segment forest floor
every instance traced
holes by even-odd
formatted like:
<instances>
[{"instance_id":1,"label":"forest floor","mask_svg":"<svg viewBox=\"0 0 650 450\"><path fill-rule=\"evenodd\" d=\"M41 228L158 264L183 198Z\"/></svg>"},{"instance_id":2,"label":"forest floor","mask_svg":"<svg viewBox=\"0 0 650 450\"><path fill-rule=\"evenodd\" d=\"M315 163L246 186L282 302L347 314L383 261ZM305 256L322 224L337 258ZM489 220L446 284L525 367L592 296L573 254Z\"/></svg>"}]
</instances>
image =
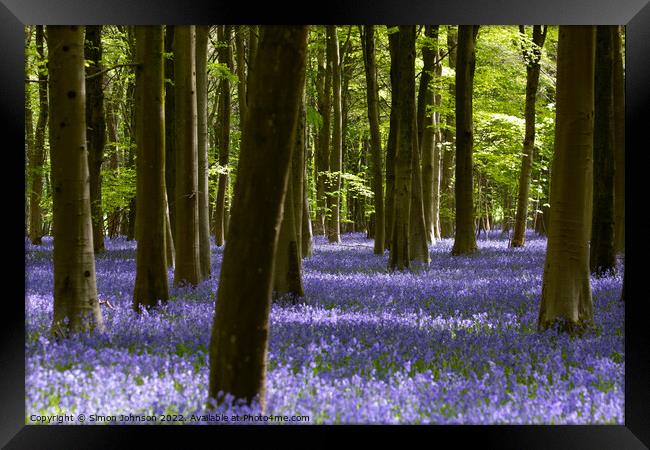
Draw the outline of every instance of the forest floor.
<instances>
[{"instance_id":1,"label":"forest floor","mask_svg":"<svg viewBox=\"0 0 650 450\"><path fill-rule=\"evenodd\" d=\"M344 235L341 245L329 245L324 238L315 237L314 256L304 261L305 304L274 303L271 309L267 383L267 416L310 416L303 423L561 424L624 423L624 306L619 300L622 283L622 265L615 276L592 280L596 327L583 337L574 338L551 331L536 332L546 241L529 232L525 248L508 248L508 239L494 232L478 241L479 253L470 256L450 257L452 240L443 240L430 247L431 267L411 273L388 274L387 256L373 256L372 241L359 234ZM158 311L137 315L131 308L135 271L135 243L118 238L106 240L107 251L96 258L98 296L114 305L102 309L107 330L104 335L80 335L61 343L49 339L53 300L52 241L47 238L41 248L26 244L26 423L43 423L37 415L74 414L73 423L100 423L201 423L224 423L223 414L203 418L208 391L208 352L218 275L194 288L170 288L171 300ZM234 413L240 414L240 423L252 423L242 415L256 410L225 404L219 410L232 422ZM219 273L223 249L213 246L213 274Z\"/></svg>"}]
</instances>

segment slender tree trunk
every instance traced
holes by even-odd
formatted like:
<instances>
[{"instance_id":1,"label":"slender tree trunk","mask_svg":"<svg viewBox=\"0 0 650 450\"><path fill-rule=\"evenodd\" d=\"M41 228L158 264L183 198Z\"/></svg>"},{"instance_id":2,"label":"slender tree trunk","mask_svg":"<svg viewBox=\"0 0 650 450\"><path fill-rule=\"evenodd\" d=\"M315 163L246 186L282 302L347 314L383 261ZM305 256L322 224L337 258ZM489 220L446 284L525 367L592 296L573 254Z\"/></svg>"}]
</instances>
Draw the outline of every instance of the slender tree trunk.
<instances>
[{"instance_id":1,"label":"slender tree trunk","mask_svg":"<svg viewBox=\"0 0 650 450\"><path fill-rule=\"evenodd\" d=\"M106 129L108 161L108 167L114 174L119 170L118 145L116 117L114 109L114 105L112 101L107 101L105 106L106 108ZM107 218L108 226L108 236L112 238L116 237L119 233L120 208L109 213Z\"/></svg>"},{"instance_id":2,"label":"slender tree trunk","mask_svg":"<svg viewBox=\"0 0 650 450\"><path fill-rule=\"evenodd\" d=\"M84 57L90 64L86 69L86 116L90 181L90 193L94 249L96 253L104 251L104 227L101 191L101 168L104 157L105 133L104 100L102 66L102 45L101 41L102 25L97 26L86 26Z\"/></svg>"},{"instance_id":3,"label":"slender tree trunk","mask_svg":"<svg viewBox=\"0 0 650 450\"><path fill-rule=\"evenodd\" d=\"M198 193L199 233L200 275L202 280L210 278L211 273L211 258L209 214L208 161L208 128L207 105L208 97L207 74L207 62L208 26L196 26L196 78L197 100L198 176Z\"/></svg>"},{"instance_id":4,"label":"slender tree trunk","mask_svg":"<svg viewBox=\"0 0 650 450\"><path fill-rule=\"evenodd\" d=\"M428 243L435 243L434 199L435 131L434 113L431 109L434 105L434 94L431 84L433 77L437 52L438 26L426 25L424 35L434 43L430 48L428 42L422 48L422 54L423 64L418 95L417 121L419 150L422 160L422 198L425 226L425 235Z\"/></svg>"},{"instance_id":5,"label":"slender tree trunk","mask_svg":"<svg viewBox=\"0 0 650 450\"><path fill-rule=\"evenodd\" d=\"M533 30L533 46L532 51L523 45L523 57L526 64L527 72L525 113L525 136L523 146L523 151L519 182L518 198L513 237L510 244L513 247L524 247L525 235L528 212L528 206L535 137L535 111L536 97L539 81L541 52L545 39L547 26L534 25ZM520 34L525 37L525 26L520 26Z\"/></svg>"},{"instance_id":6,"label":"slender tree trunk","mask_svg":"<svg viewBox=\"0 0 650 450\"><path fill-rule=\"evenodd\" d=\"M147 201L141 201L137 216L136 235L137 244L136 263L136 275L133 299L133 308L137 313L143 307L150 308L156 306L159 301L165 302L168 298L168 287L165 240L167 235L165 198L166 194L165 177L164 106L163 33L162 26L135 26L137 72L136 73L136 101L135 105L136 123L136 142L138 154L136 165L137 174L136 197Z\"/></svg>"},{"instance_id":7,"label":"slender tree trunk","mask_svg":"<svg viewBox=\"0 0 650 450\"><path fill-rule=\"evenodd\" d=\"M223 245L226 232L225 218L226 212L225 208L226 198L226 193L228 185L228 174L225 172L228 166L229 155L230 151L230 119L231 109L230 82L226 77L221 79L220 102L220 108L219 153L219 165L222 170L219 174L218 183L217 196L214 215L215 219L215 241L218 247ZM219 49L219 60L221 64L225 64L231 72L233 68L232 61L232 52L230 44L231 30L231 26L224 26L219 28L218 39L224 46Z\"/></svg>"},{"instance_id":8,"label":"slender tree trunk","mask_svg":"<svg viewBox=\"0 0 650 450\"><path fill-rule=\"evenodd\" d=\"M422 175L420 164L421 157L417 140L417 127L415 105L413 101L413 146L411 160L412 169L411 184L411 197L409 229L409 254L411 259L425 265L429 265L430 259L428 251L422 191Z\"/></svg>"},{"instance_id":9,"label":"slender tree trunk","mask_svg":"<svg viewBox=\"0 0 650 450\"><path fill-rule=\"evenodd\" d=\"M104 326L97 295L90 204L89 175L86 142L84 64L84 37L83 26L47 26L49 86L51 95L50 120L50 139L53 194L54 278L54 297L52 334L58 337L65 337L70 333L95 329L102 332Z\"/></svg>"},{"instance_id":10,"label":"slender tree trunk","mask_svg":"<svg viewBox=\"0 0 650 450\"><path fill-rule=\"evenodd\" d=\"M303 258L312 256L313 252L313 242L312 223L310 215L309 199L308 194L308 182L307 159L305 157L303 167L303 200L302 205L303 209L302 218L302 242L301 249ZM306 111L303 109L303 115L306 115ZM305 147L305 153L307 150L306 145ZM305 116L303 120L307 120Z\"/></svg>"},{"instance_id":11,"label":"slender tree trunk","mask_svg":"<svg viewBox=\"0 0 650 450\"><path fill-rule=\"evenodd\" d=\"M296 146L292 154L292 166L291 171L292 175L290 179L293 185L292 198L293 196L294 223L296 238L298 259L300 259L302 254L302 243L303 201L303 194L305 180L304 175L304 171L306 147L306 125L305 92L303 92L303 96L301 100L299 116L296 131Z\"/></svg>"},{"instance_id":12,"label":"slender tree trunk","mask_svg":"<svg viewBox=\"0 0 650 450\"><path fill-rule=\"evenodd\" d=\"M35 173L34 168L34 136L33 113L31 102L31 87L32 83L28 82L30 78L30 73L29 69L32 64L29 52L32 36L32 27L25 25L25 65L24 70L25 80L25 155L27 163L25 174L25 237L31 238L31 234L30 230L34 229L37 230L38 239L35 245L39 245L40 233L43 227L34 228L31 222L30 211L31 204L30 199L32 195L32 175Z\"/></svg>"},{"instance_id":13,"label":"slender tree trunk","mask_svg":"<svg viewBox=\"0 0 650 450\"><path fill-rule=\"evenodd\" d=\"M242 132L245 117L247 109L247 98L246 89L247 83L245 63L244 32L243 26L238 26L235 30L236 63L237 76L239 80L237 85L238 91L239 119L239 124L240 132Z\"/></svg>"},{"instance_id":14,"label":"slender tree trunk","mask_svg":"<svg viewBox=\"0 0 650 450\"><path fill-rule=\"evenodd\" d=\"M175 236L175 226L176 222L175 205L176 169L175 146L174 146L176 137L175 126L175 111L174 72L174 57L164 59L165 83L165 160L165 175L169 212L169 216L172 236ZM173 55L174 25L165 25L165 53Z\"/></svg>"},{"instance_id":15,"label":"slender tree trunk","mask_svg":"<svg viewBox=\"0 0 650 450\"><path fill-rule=\"evenodd\" d=\"M367 92L368 118L369 119L370 137L372 167L374 202L375 213L374 214L374 254L383 255L385 246L384 242L385 238L383 180L381 138L379 126L379 116L377 74L375 52L374 25L368 25L364 27L364 46L363 44Z\"/></svg>"},{"instance_id":16,"label":"slender tree trunk","mask_svg":"<svg viewBox=\"0 0 650 450\"><path fill-rule=\"evenodd\" d=\"M174 242L172 232L172 228L170 219L169 208L169 204L167 194L165 191L164 201L165 221L165 244L166 266L169 268L174 268L176 259L175 254Z\"/></svg>"},{"instance_id":17,"label":"slender tree trunk","mask_svg":"<svg viewBox=\"0 0 650 450\"><path fill-rule=\"evenodd\" d=\"M326 234L326 226L328 214L327 209L329 202L327 195L328 177L328 173L330 169L329 157L330 151L331 100L332 71L329 62L329 58L325 57L324 51L318 53L318 62L319 66L317 79L318 101L319 112L322 118L322 125L320 129L318 143L316 159L317 173L317 221L319 233Z\"/></svg>"},{"instance_id":18,"label":"slender tree trunk","mask_svg":"<svg viewBox=\"0 0 650 450\"><path fill-rule=\"evenodd\" d=\"M45 133L48 120L48 94L47 90L48 82L48 73L45 66L46 62L44 51L44 37L43 26L37 24L36 29L36 48L38 56L39 102L39 111L34 138L33 157L30 165L32 169L32 183L30 199L30 236L32 244L40 246L43 233L42 213L40 205L43 192L43 169L45 158Z\"/></svg>"},{"instance_id":19,"label":"slender tree trunk","mask_svg":"<svg viewBox=\"0 0 650 450\"><path fill-rule=\"evenodd\" d=\"M440 112L435 112L433 117L434 121L434 135L433 164L432 215L432 222L434 235L433 238L437 240L441 239L441 228L440 215L441 193L442 157L442 137L440 123L441 125L441 116ZM442 97L438 89L434 89L434 107L438 110L441 106ZM442 75L442 66L438 60L435 65L435 75L438 80ZM441 52L438 50L436 58L438 58Z\"/></svg>"},{"instance_id":20,"label":"slender tree trunk","mask_svg":"<svg viewBox=\"0 0 650 450\"><path fill-rule=\"evenodd\" d=\"M127 114L125 130L126 139L129 143L127 151L128 155L126 165L130 168L135 169L135 156L136 152L135 145L135 110L134 106L135 100L135 82L130 78L126 88L126 114ZM137 204L135 195L130 201L125 216L126 232L127 240L135 240L136 210ZM127 38L129 49L129 54L132 60L135 61L135 47L134 26L127 26Z\"/></svg>"},{"instance_id":21,"label":"slender tree trunk","mask_svg":"<svg viewBox=\"0 0 650 450\"><path fill-rule=\"evenodd\" d=\"M590 271L598 277L614 271L616 264L616 255L614 238L615 228L614 199L615 139L615 124L613 92L614 69L613 64L613 46L615 26L597 26L596 37L594 135L593 154L593 200L592 229L590 247Z\"/></svg>"},{"instance_id":22,"label":"slender tree trunk","mask_svg":"<svg viewBox=\"0 0 650 450\"><path fill-rule=\"evenodd\" d=\"M452 179L454 174L455 138L455 116L453 110L456 92L455 81L451 81L449 87L449 105L450 111L445 117L446 126L443 135L443 139L445 143L442 147L441 190L441 236L445 238L453 237L454 233L454 218L455 204ZM447 57L449 68L456 70L456 63L458 36L458 29L448 25L447 30Z\"/></svg>"},{"instance_id":23,"label":"slender tree trunk","mask_svg":"<svg viewBox=\"0 0 650 450\"><path fill-rule=\"evenodd\" d=\"M328 40L328 63L331 67L332 77L333 109L332 146L329 157L330 174L329 181L329 188L327 191L331 211L327 234L329 243L337 243L341 242L340 233L341 174L342 166L342 115L341 92L341 68L339 64L339 47L338 36L336 26L330 24L327 28Z\"/></svg>"},{"instance_id":24,"label":"slender tree trunk","mask_svg":"<svg viewBox=\"0 0 650 450\"><path fill-rule=\"evenodd\" d=\"M294 27L265 27L255 64L256 68L249 79L249 101L245 127L240 153L239 170L235 190L236 201L233 206L230 230L224 252L210 346L210 369L209 396L215 399L221 390L249 403L258 398L263 412L265 408L265 388L266 356L273 269L292 150L295 145L295 130L304 81L307 26Z\"/></svg>"},{"instance_id":25,"label":"slender tree trunk","mask_svg":"<svg viewBox=\"0 0 650 450\"><path fill-rule=\"evenodd\" d=\"M395 159L395 196L393 228L390 251L389 266L390 270L404 270L410 267L411 256L409 250L411 207L411 198L413 170L412 158L415 144L414 139L417 135L415 129L415 81L414 77L415 67L415 26L400 26L398 38L399 42L397 53L397 71L396 78L398 89L397 145Z\"/></svg>"},{"instance_id":26,"label":"slender tree trunk","mask_svg":"<svg viewBox=\"0 0 650 450\"><path fill-rule=\"evenodd\" d=\"M389 34L390 66L391 98L391 104L389 130L386 158L386 170L385 225L385 243L386 249L390 249L393 237L393 233L395 214L395 161L397 148L398 132L399 101L398 70L398 60L399 34L395 32Z\"/></svg>"},{"instance_id":27,"label":"slender tree trunk","mask_svg":"<svg viewBox=\"0 0 650 450\"><path fill-rule=\"evenodd\" d=\"M594 120L594 88L595 26L560 26L558 44L555 147L552 169L550 202L552 210L549 230L538 325L541 331L559 321L563 330L573 331L593 322L593 311L589 272L589 223L591 219L589 187L592 182L592 163Z\"/></svg>"},{"instance_id":28,"label":"slender tree trunk","mask_svg":"<svg viewBox=\"0 0 650 450\"><path fill-rule=\"evenodd\" d=\"M621 35L622 31L622 27L617 27L614 37L613 48L614 84L613 88L614 106L614 142L615 172L614 181L615 233L615 247L617 252L625 252L625 82L622 51L622 39Z\"/></svg>"},{"instance_id":29,"label":"slender tree trunk","mask_svg":"<svg viewBox=\"0 0 650 450\"><path fill-rule=\"evenodd\" d=\"M478 250L474 233L473 202L473 136L472 109L473 83L475 64L475 45L478 26L464 26L460 25L458 36L458 57L456 75L456 165L455 175L456 219L456 232L452 255L458 255L472 253Z\"/></svg>"},{"instance_id":30,"label":"slender tree trunk","mask_svg":"<svg viewBox=\"0 0 650 450\"><path fill-rule=\"evenodd\" d=\"M195 41L195 26L176 26L174 33L174 54L176 139L175 144L176 152L176 237L175 242L176 259L174 281L176 285L188 284L196 285L200 280L199 223L198 198L198 152Z\"/></svg>"}]
</instances>

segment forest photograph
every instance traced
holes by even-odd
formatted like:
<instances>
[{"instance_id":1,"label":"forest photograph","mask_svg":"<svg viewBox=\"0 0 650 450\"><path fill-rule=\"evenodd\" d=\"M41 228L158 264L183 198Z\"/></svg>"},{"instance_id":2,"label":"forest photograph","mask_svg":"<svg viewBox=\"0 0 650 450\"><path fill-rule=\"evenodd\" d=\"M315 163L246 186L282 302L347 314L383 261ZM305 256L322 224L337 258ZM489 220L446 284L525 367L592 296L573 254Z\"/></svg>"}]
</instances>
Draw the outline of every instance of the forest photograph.
<instances>
[{"instance_id":1,"label":"forest photograph","mask_svg":"<svg viewBox=\"0 0 650 450\"><path fill-rule=\"evenodd\" d=\"M625 425L625 26L607 25L378 25L28 25L24 26L25 180L25 425L87 425L540 424Z\"/></svg>"}]
</instances>

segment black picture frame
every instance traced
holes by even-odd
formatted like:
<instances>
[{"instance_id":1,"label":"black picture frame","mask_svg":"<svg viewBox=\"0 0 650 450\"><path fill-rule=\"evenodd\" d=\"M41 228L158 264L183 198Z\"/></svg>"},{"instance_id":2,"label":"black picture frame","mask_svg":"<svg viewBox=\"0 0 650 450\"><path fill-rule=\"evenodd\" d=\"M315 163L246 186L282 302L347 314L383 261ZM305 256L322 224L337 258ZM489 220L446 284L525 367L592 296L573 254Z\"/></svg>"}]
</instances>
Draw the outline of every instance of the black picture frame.
<instances>
[{"instance_id":1,"label":"black picture frame","mask_svg":"<svg viewBox=\"0 0 650 450\"><path fill-rule=\"evenodd\" d=\"M650 253L641 230L649 231L643 216L646 192L640 184L644 179L642 170L648 170L646 128L650 95L650 5L647 0L606 0L586 1L548 0L536 2L522 2L515 0L457 0L400 2L384 0L329 1L316 4L294 4L211 1L182 2L175 0L61 0L2 0L0 6L0 123L3 129L2 158L7 161L1 178L5 219L9 231L4 237L4 280L11 288L2 298L2 313L0 373L0 443L8 448L111 448L134 445L135 433L147 439L162 439L168 444L179 438L186 444L198 438L221 444L224 435L238 438L251 431L249 427L214 427L26 426L24 416L25 405L24 298L25 287L19 261L24 260L24 229L17 217L24 217L24 200L18 186L24 185L24 24L214 24L218 23L269 24L275 23L342 24L372 23L381 24L431 23L452 24L626 24L626 233L627 237L626 260L625 426L547 426L317 427L254 427L261 438L276 436L286 440L286 433L319 434L319 439L335 436L342 430L359 432L362 438L384 439L406 430L430 445L450 439L456 448L472 439L483 448L624 449L648 448L650 444L650 339L644 282L644 260ZM313 438L306 436L301 445L311 445Z\"/></svg>"}]
</instances>

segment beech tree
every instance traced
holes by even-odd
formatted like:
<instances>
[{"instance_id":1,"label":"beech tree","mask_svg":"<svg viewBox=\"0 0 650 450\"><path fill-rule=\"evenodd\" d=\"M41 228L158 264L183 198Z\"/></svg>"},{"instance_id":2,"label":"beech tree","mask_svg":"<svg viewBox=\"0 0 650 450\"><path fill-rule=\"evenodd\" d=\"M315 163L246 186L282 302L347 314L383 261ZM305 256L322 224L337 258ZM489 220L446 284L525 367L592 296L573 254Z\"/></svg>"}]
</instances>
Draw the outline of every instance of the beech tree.
<instances>
[{"instance_id":1,"label":"beech tree","mask_svg":"<svg viewBox=\"0 0 650 450\"><path fill-rule=\"evenodd\" d=\"M615 228L614 201L615 151L615 124L613 92L614 79L613 50L615 26L598 26L596 31L595 92L594 134L593 155L593 205L590 247L590 269L592 273L598 276L614 271L616 264L616 255L614 238Z\"/></svg>"},{"instance_id":2,"label":"beech tree","mask_svg":"<svg viewBox=\"0 0 650 450\"><path fill-rule=\"evenodd\" d=\"M198 163L198 197L200 273L201 279L208 279L211 274L211 260L209 202L208 173L208 119L207 104L208 96L207 75L207 64L208 26L196 26L196 78L197 100L197 127Z\"/></svg>"},{"instance_id":3,"label":"beech tree","mask_svg":"<svg viewBox=\"0 0 650 450\"><path fill-rule=\"evenodd\" d=\"M589 271L589 225L591 221L590 195L591 191L594 118L595 26L560 26L558 43L555 144L553 160L550 199L551 211L538 324L541 331L560 321L563 330L573 331L593 323L593 310Z\"/></svg>"},{"instance_id":4,"label":"beech tree","mask_svg":"<svg viewBox=\"0 0 650 450\"><path fill-rule=\"evenodd\" d=\"M547 34L547 26L533 25L532 48L522 42L522 52L526 67L527 76L526 87L525 120L526 125L521 168L520 174L516 216L513 236L510 245L514 247L520 247L524 245L527 220L530 186L530 181L533 159L535 140L535 107L539 82L541 51ZM527 39L523 24L519 29L523 39Z\"/></svg>"},{"instance_id":5,"label":"beech tree","mask_svg":"<svg viewBox=\"0 0 650 450\"><path fill-rule=\"evenodd\" d=\"M614 182L615 246L616 252L624 252L625 248L625 82L622 49L622 37L623 27L617 26L614 33L613 50L613 77L614 139L614 149L615 167Z\"/></svg>"},{"instance_id":6,"label":"beech tree","mask_svg":"<svg viewBox=\"0 0 650 450\"><path fill-rule=\"evenodd\" d=\"M479 26L470 26L460 25L458 32L458 42L456 76L456 160L455 177L456 219L456 231L452 254L456 255L472 253L478 250L474 233L473 202L473 133L472 112L473 83L475 67L475 44Z\"/></svg>"},{"instance_id":7,"label":"beech tree","mask_svg":"<svg viewBox=\"0 0 650 450\"><path fill-rule=\"evenodd\" d=\"M136 263L136 275L133 299L133 307L138 312L142 306L149 308L155 306L158 301L166 301L168 296L167 263L166 265L167 214L165 176L165 151L164 108L163 31L162 26L135 26L137 72L136 81L135 113L137 156L136 163L137 177L136 196L147 201L140 202L136 217L136 238L137 242Z\"/></svg>"},{"instance_id":8,"label":"beech tree","mask_svg":"<svg viewBox=\"0 0 650 450\"><path fill-rule=\"evenodd\" d=\"M342 116L341 93L341 73L338 36L336 26L331 25L327 27L327 54L328 64L332 73L333 113L332 118L333 122L331 144L332 144L329 156L329 168L330 172L328 178L329 182L327 192L328 205L330 212L327 235L329 243L338 243L341 241L340 234L340 217L342 154Z\"/></svg>"},{"instance_id":9,"label":"beech tree","mask_svg":"<svg viewBox=\"0 0 650 450\"><path fill-rule=\"evenodd\" d=\"M225 170L228 166L230 147L230 122L231 108L230 83L227 77L221 78L221 84L219 102L220 131L218 136L219 158L218 162L221 169L219 174L216 203L214 213L214 219L215 241L217 246L223 246L226 232L226 210L225 206L226 192L228 185L228 175ZM232 50L230 45L231 31L232 27L227 25L218 27L218 40L221 44L219 50L219 62L232 71L233 67L232 60Z\"/></svg>"},{"instance_id":10,"label":"beech tree","mask_svg":"<svg viewBox=\"0 0 650 450\"><path fill-rule=\"evenodd\" d=\"M97 295L90 204L88 157L86 133L84 49L84 29L79 26L47 26L49 86L51 101L49 110L50 134L51 174L53 190L53 229L54 299L52 333L58 337L65 337L68 333L95 329L101 331L104 327Z\"/></svg>"},{"instance_id":11,"label":"beech tree","mask_svg":"<svg viewBox=\"0 0 650 450\"><path fill-rule=\"evenodd\" d=\"M30 164L32 181L29 205L30 219L30 239L33 245L40 245L42 240L43 230L42 212L40 204L43 192L43 169L45 158L45 133L48 120L48 75L44 50L44 31L42 25L37 25L35 31L35 39L38 58L37 66L38 72L39 111L30 156ZM30 134L32 133L28 133L28 143ZM31 113L29 117L31 122Z\"/></svg>"},{"instance_id":12,"label":"beech tree","mask_svg":"<svg viewBox=\"0 0 650 450\"><path fill-rule=\"evenodd\" d=\"M384 206L382 161L381 138L379 126L379 107L376 66L374 29L374 25L368 25L363 28L364 35L363 38L363 47L367 92L368 117L370 130L370 141L371 147L373 180L372 184L374 196L375 217L374 234L374 254L384 254L385 225L384 222Z\"/></svg>"},{"instance_id":13,"label":"beech tree","mask_svg":"<svg viewBox=\"0 0 650 450\"><path fill-rule=\"evenodd\" d=\"M176 141L174 145L176 153L176 199L175 203L176 217L175 249L176 259L174 278L175 285L186 284L197 285L201 278L200 273L198 193L197 99L196 88L195 35L195 26L176 26L174 32L175 120Z\"/></svg>"},{"instance_id":14,"label":"beech tree","mask_svg":"<svg viewBox=\"0 0 650 450\"><path fill-rule=\"evenodd\" d=\"M265 27L254 63L255 70L249 76L249 101L240 150L239 173L235 186L235 196L222 265L210 346L210 372L209 397L218 399L220 393L228 393L249 403L257 399L264 411L265 403L265 380L268 325L274 262L292 152L295 145L295 133L304 80L307 33L307 26L283 27Z\"/></svg>"}]
</instances>

